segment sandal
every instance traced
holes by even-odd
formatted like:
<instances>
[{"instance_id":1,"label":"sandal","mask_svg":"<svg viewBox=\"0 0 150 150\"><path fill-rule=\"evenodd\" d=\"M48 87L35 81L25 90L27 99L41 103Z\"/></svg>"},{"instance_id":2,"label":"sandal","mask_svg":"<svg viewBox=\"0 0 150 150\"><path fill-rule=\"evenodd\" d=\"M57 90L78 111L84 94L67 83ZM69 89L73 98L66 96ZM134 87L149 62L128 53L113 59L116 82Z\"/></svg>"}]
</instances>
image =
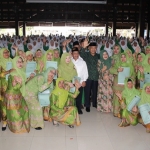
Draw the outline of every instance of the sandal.
<instances>
[{"instance_id":1,"label":"sandal","mask_svg":"<svg viewBox=\"0 0 150 150\"><path fill-rule=\"evenodd\" d=\"M71 128L74 128L74 126L72 125L67 125Z\"/></svg>"},{"instance_id":2,"label":"sandal","mask_svg":"<svg viewBox=\"0 0 150 150\"><path fill-rule=\"evenodd\" d=\"M57 126L58 128L59 124L58 122L53 120L53 124L56 128Z\"/></svg>"}]
</instances>

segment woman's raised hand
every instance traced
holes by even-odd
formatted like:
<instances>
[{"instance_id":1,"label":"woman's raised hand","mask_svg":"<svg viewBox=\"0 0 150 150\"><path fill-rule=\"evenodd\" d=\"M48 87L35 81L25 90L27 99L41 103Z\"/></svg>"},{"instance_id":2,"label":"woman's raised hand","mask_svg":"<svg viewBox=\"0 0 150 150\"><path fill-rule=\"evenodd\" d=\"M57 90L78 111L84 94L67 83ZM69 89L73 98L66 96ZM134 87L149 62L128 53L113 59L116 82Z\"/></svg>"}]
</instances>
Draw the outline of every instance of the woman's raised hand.
<instances>
[{"instance_id":1,"label":"woman's raised hand","mask_svg":"<svg viewBox=\"0 0 150 150\"><path fill-rule=\"evenodd\" d=\"M74 87L73 83L69 82L67 83L70 87L70 88Z\"/></svg>"},{"instance_id":2,"label":"woman's raised hand","mask_svg":"<svg viewBox=\"0 0 150 150\"><path fill-rule=\"evenodd\" d=\"M13 78L15 79L17 83L21 84L22 83L22 79L20 77L16 76Z\"/></svg>"},{"instance_id":3,"label":"woman's raised hand","mask_svg":"<svg viewBox=\"0 0 150 150\"><path fill-rule=\"evenodd\" d=\"M10 73L16 70L14 69L10 69L9 72Z\"/></svg>"},{"instance_id":4,"label":"woman's raised hand","mask_svg":"<svg viewBox=\"0 0 150 150\"><path fill-rule=\"evenodd\" d=\"M46 43L46 38L44 36L43 41L43 43Z\"/></svg>"},{"instance_id":5,"label":"woman's raised hand","mask_svg":"<svg viewBox=\"0 0 150 150\"><path fill-rule=\"evenodd\" d=\"M107 68L107 66L103 66L102 71L103 73Z\"/></svg>"},{"instance_id":6,"label":"woman's raised hand","mask_svg":"<svg viewBox=\"0 0 150 150\"><path fill-rule=\"evenodd\" d=\"M75 87L78 89L82 86L76 79L75 82Z\"/></svg>"},{"instance_id":7,"label":"woman's raised hand","mask_svg":"<svg viewBox=\"0 0 150 150\"><path fill-rule=\"evenodd\" d=\"M32 73L30 74L30 78L32 78L36 75L33 73Z\"/></svg>"},{"instance_id":8,"label":"woman's raised hand","mask_svg":"<svg viewBox=\"0 0 150 150\"><path fill-rule=\"evenodd\" d=\"M141 65L139 68L138 66L138 70L143 74L144 73L144 69Z\"/></svg>"},{"instance_id":9,"label":"woman's raised hand","mask_svg":"<svg viewBox=\"0 0 150 150\"><path fill-rule=\"evenodd\" d=\"M66 41L67 46L71 41L73 39L69 39L67 40Z\"/></svg>"},{"instance_id":10,"label":"woman's raised hand","mask_svg":"<svg viewBox=\"0 0 150 150\"><path fill-rule=\"evenodd\" d=\"M40 65L40 69L43 69L44 68L44 64L41 60L39 63Z\"/></svg>"},{"instance_id":11,"label":"woman's raised hand","mask_svg":"<svg viewBox=\"0 0 150 150\"><path fill-rule=\"evenodd\" d=\"M24 42L28 41L27 40L27 37L24 37Z\"/></svg>"},{"instance_id":12,"label":"woman's raised hand","mask_svg":"<svg viewBox=\"0 0 150 150\"><path fill-rule=\"evenodd\" d=\"M115 92L115 93L117 97L121 100L122 98L122 94L118 91Z\"/></svg>"},{"instance_id":13,"label":"woman's raised hand","mask_svg":"<svg viewBox=\"0 0 150 150\"><path fill-rule=\"evenodd\" d=\"M14 48L17 52L18 48L16 45L17 44L13 44L12 46L13 50Z\"/></svg>"},{"instance_id":14,"label":"woman's raised hand","mask_svg":"<svg viewBox=\"0 0 150 150\"><path fill-rule=\"evenodd\" d=\"M48 84L51 84L53 80L53 78L52 77L48 77Z\"/></svg>"},{"instance_id":15,"label":"woman's raised hand","mask_svg":"<svg viewBox=\"0 0 150 150\"><path fill-rule=\"evenodd\" d=\"M121 66L118 70L118 72L123 72L124 68L121 68Z\"/></svg>"},{"instance_id":16,"label":"woman's raised hand","mask_svg":"<svg viewBox=\"0 0 150 150\"><path fill-rule=\"evenodd\" d=\"M136 55L137 54L140 53L140 47L138 45L135 50Z\"/></svg>"},{"instance_id":17,"label":"woman's raised hand","mask_svg":"<svg viewBox=\"0 0 150 150\"><path fill-rule=\"evenodd\" d=\"M86 38L83 43L83 48L87 48L85 47L89 46L88 40Z\"/></svg>"},{"instance_id":18,"label":"woman's raised hand","mask_svg":"<svg viewBox=\"0 0 150 150\"><path fill-rule=\"evenodd\" d=\"M133 114L134 113L137 113L138 109L137 106L134 106L132 109Z\"/></svg>"}]
</instances>

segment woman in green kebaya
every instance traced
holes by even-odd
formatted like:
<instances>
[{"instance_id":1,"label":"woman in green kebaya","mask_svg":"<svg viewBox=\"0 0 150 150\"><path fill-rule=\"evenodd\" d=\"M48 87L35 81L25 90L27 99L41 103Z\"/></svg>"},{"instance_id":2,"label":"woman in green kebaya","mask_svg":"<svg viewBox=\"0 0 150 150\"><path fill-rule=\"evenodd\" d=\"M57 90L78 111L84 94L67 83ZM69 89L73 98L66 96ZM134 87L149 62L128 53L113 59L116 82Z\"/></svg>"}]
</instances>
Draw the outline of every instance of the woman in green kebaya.
<instances>
[{"instance_id":1,"label":"woman in green kebaya","mask_svg":"<svg viewBox=\"0 0 150 150\"><path fill-rule=\"evenodd\" d=\"M79 93L78 88L79 88L77 84L76 87L76 92L73 94L69 93L66 89L65 91L64 79L62 78L58 78L56 81L56 86L51 95L50 100L50 108L51 106L50 115L51 119L52 117L53 123L56 126L60 125L57 123L59 122L63 124L67 125L71 128L75 127L73 126L75 125L79 126L80 125L80 121L78 111L76 107L74 106L67 106L68 96L75 98L77 97Z\"/></svg>"},{"instance_id":2,"label":"woman in green kebaya","mask_svg":"<svg viewBox=\"0 0 150 150\"><path fill-rule=\"evenodd\" d=\"M8 85L8 81L6 79L6 75L7 75L14 71L14 69L7 70L7 64L8 62L12 63L12 59L10 57L10 53L8 49L4 48L0 49L0 118L1 116L0 120L2 120L2 131L6 130L7 121L5 120L7 120L6 111L6 106L4 104L4 95L6 91Z\"/></svg>"},{"instance_id":3,"label":"woman in green kebaya","mask_svg":"<svg viewBox=\"0 0 150 150\"><path fill-rule=\"evenodd\" d=\"M140 92L136 89L135 90L134 83L134 82L132 78L126 78L125 81L124 89L122 93L116 92L117 97L118 95L120 105L122 110L121 112L122 120L120 124L118 125L121 127L125 127L130 125L134 125L134 126L138 124L138 110L137 105L134 106L130 112L128 109L127 109L130 103L131 103L135 96L140 96Z\"/></svg>"},{"instance_id":4,"label":"woman in green kebaya","mask_svg":"<svg viewBox=\"0 0 150 150\"><path fill-rule=\"evenodd\" d=\"M7 123L10 130L14 133L25 133L30 131L30 126L29 113L28 108L23 97L25 93L25 88L26 76L24 70L23 60L21 57L17 56L13 59L13 68L15 68L15 71L11 72L8 78L8 86L5 95L4 104L5 102L7 117Z\"/></svg>"}]
</instances>

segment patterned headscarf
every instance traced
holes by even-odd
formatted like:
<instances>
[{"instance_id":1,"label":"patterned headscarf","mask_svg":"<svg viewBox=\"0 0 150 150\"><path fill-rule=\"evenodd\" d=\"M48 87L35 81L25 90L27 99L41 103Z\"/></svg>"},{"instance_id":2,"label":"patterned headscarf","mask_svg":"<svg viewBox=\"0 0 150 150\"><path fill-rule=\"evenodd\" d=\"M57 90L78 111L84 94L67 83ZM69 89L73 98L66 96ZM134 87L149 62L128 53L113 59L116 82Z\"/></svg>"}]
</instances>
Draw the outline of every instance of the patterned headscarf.
<instances>
[{"instance_id":1,"label":"patterned headscarf","mask_svg":"<svg viewBox=\"0 0 150 150\"><path fill-rule=\"evenodd\" d=\"M64 53L61 58L60 64L58 68L58 73L59 77L60 77L67 81L71 81L75 75L76 76L77 76L77 72L75 68L73 62L72 64L71 58L70 61L67 65L66 61L66 57L69 56L70 57L70 54L68 53Z\"/></svg>"},{"instance_id":2,"label":"patterned headscarf","mask_svg":"<svg viewBox=\"0 0 150 150\"><path fill-rule=\"evenodd\" d=\"M56 86L52 93L53 94L57 96L58 96L58 103L56 103L57 107L61 108L65 108L64 107L67 101L68 95L68 91L64 89L59 88L59 83L60 81L64 81L64 79L62 78L58 78L56 81Z\"/></svg>"},{"instance_id":3,"label":"patterned headscarf","mask_svg":"<svg viewBox=\"0 0 150 150\"><path fill-rule=\"evenodd\" d=\"M17 62L20 58L23 59L21 57L17 56L13 59L12 64L13 62L13 68L16 70L12 72L11 75L14 76L19 76L22 80L22 86L20 90L23 96L25 95L25 89L26 75L24 69L25 68L18 68L17 66Z\"/></svg>"},{"instance_id":4,"label":"patterned headscarf","mask_svg":"<svg viewBox=\"0 0 150 150\"><path fill-rule=\"evenodd\" d=\"M100 60L101 62L100 69L103 69L103 66L107 66L107 70L109 70L110 69L112 64L112 61L111 56L110 58L106 50L104 50L100 52ZM108 56L107 60L106 61L103 57L103 53L106 52Z\"/></svg>"},{"instance_id":5,"label":"patterned headscarf","mask_svg":"<svg viewBox=\"0 0 150 150\"><path fill-rule=\"evenodd\" d=\"M139 106L147 103L150 104L150 94L147 94L145 90L147 86L150 86L150 83L145 83L147 84L144 84L141 95L141 100L139 104Z\"/></svg>"},{"instance_id":6,"label":"patterned headscarf","mask_svg":"<svg viewBox=\"0 0 150 150\"><path fill-rule=\"evenodd\" d=\"M135 90L134 83L133 79L129 78L126 78L125 81L124 89L122 93L123 98L127 99L126 100L126 102L127 106L128 106L135 96L140 96L140 92L136 89ZM133 85L132 89L129 89L127 85L129 79L132 81Z\"/></svg>"},{"instance_id":7,"label":"patterned headscarf","mask_svg":"<svg viewBox=\"0 0 150 150\"><path fill-rule=\"evenodd\" d=\"M6 49L9 53L10 53L8 49L4 48L0 49L0 65L5 71L6 69L7 62L12 62L12 59L10 57L7 59L3 57L3 54Z\"/></svg>"}]
</instances>

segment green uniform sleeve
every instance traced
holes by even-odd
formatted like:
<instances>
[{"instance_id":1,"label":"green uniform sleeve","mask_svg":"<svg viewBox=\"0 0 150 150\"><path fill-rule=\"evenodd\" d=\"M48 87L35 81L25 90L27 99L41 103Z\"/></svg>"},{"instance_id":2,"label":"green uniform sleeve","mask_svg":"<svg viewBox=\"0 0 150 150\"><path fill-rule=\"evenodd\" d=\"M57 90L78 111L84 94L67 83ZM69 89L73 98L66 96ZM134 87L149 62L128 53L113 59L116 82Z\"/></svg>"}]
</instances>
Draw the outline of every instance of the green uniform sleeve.
<instances>
[{"instance_id":1,"label":"green uniform sleeve","mask_svg":"<svg viewBox=\"0 0 150 150\"><path fill-rule=\"evenodd\" d=\"M114 75L118 75L118 70L117 72L118 68L114 67L111 67L110 69L110 73Z\"/></svg>"},{"instance_id":2,"label":"green uniform sleeve","mask_svg":"<svg viewBox=\"0 0 150 150\"><path fill-rule=\"evenodd\" d=\"M71 94L73 93L69 93L69 96L73 98L76 98L79 94L80 93L77 89L75 92L76 93Z\"/></svg>"},{"instance_id":3,"label":"green uniform sleeve","mask_svg":"<svg viewBox=\"0 0 150 150\"><path fill-rule=\"evenodd\" d=\"M39 92L42 92L47 89L51 86L48 83L44 83L44 77L40 77L40 76L38 77L38 89L39 89ZM43 84L44 83L44 84Z\"/></svg>"},{"instance_id":4,"label":"green uniform sleeve","mask_svg":"<svg viewBox=\"0 0 150 150\"><path fill-rule=\"evenodd\" d=\"M51 93L50 100L51 113L59 112L57 111L65 112L62 108L58 108L56 105L57 100L58 102L58 97L56 95L52 94Z\"/></svg>"}]
</instances>

